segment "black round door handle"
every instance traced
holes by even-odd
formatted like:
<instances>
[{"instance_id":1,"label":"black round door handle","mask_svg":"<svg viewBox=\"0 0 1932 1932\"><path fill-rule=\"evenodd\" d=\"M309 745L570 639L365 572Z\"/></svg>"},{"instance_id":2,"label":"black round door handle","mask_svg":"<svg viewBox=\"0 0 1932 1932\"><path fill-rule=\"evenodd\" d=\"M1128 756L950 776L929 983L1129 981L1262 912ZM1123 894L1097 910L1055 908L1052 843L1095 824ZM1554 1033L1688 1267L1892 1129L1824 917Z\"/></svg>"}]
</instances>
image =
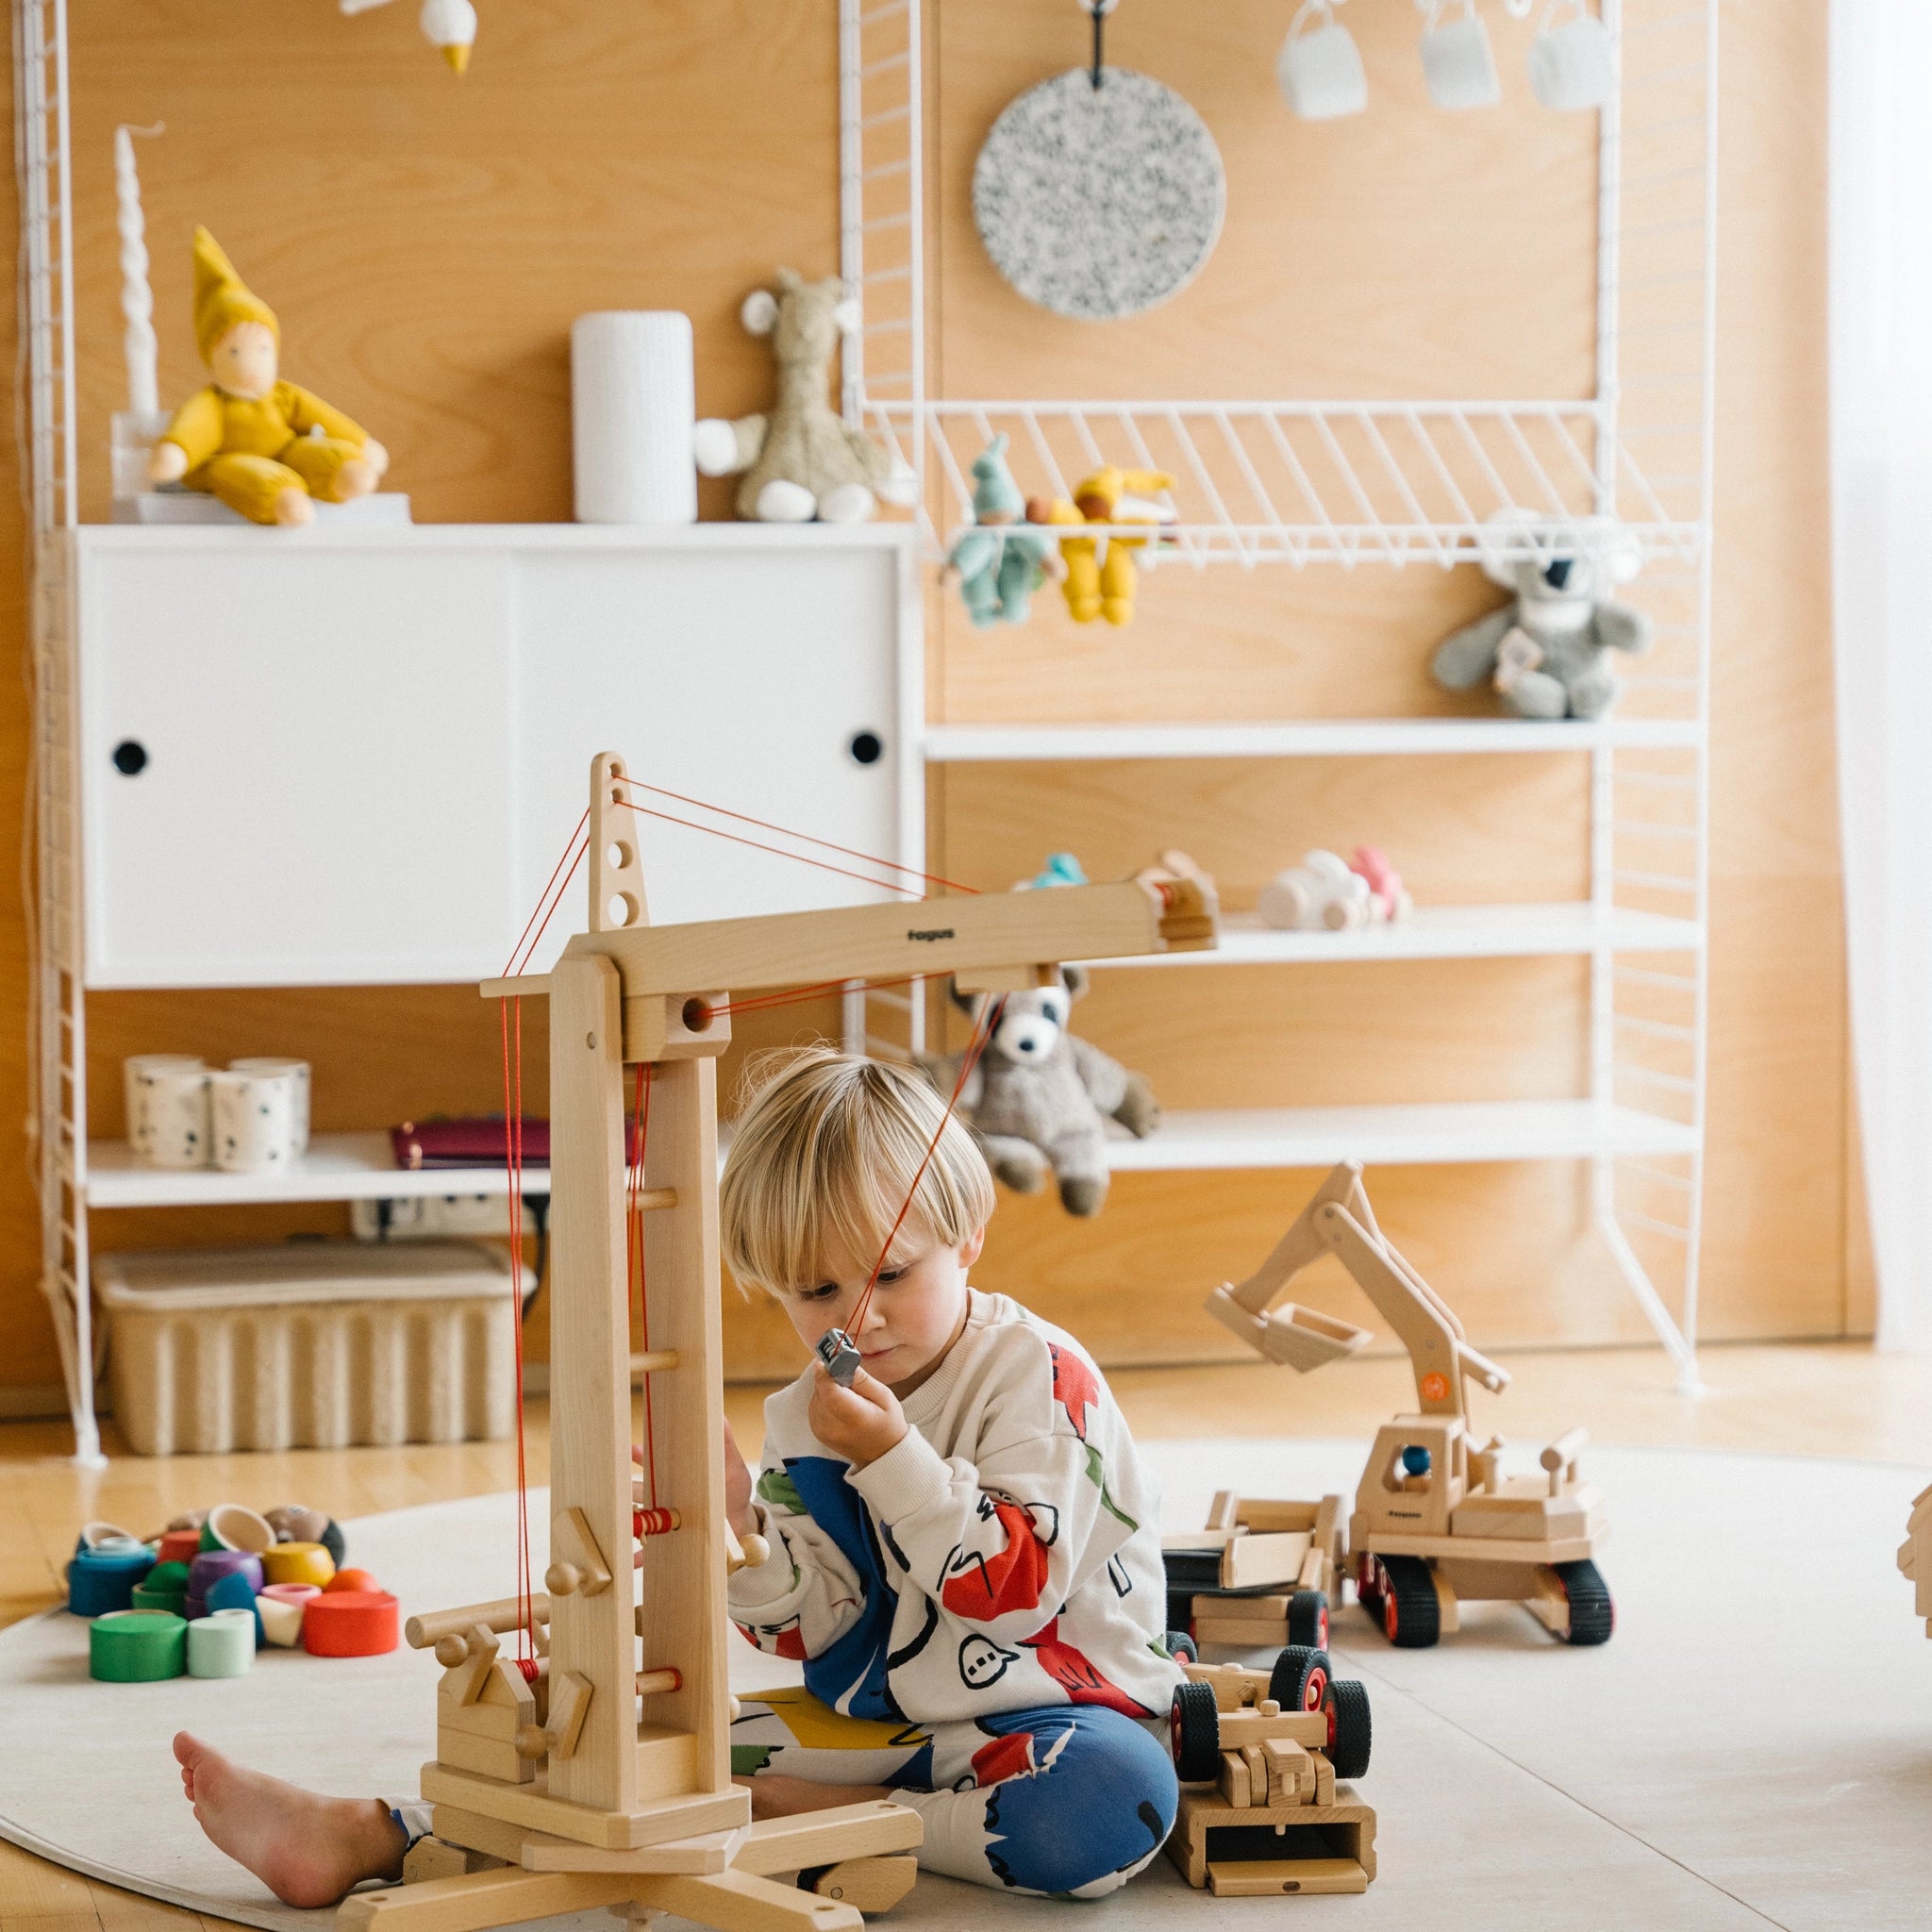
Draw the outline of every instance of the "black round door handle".
<instances>
[{"instance_id":1,"label":"black round door handle","mask_svg":"<svg viewBox=\"0 0 1932 1932\"><path fill-rule=\"evenodd\" d=\"M882 740L876 733L870 730L862 730L853 735L848 743L848 753L855 762L862 766L876 764L883 756L885 747Z\"/></svg>"},{"instance_id":2,"label":"black round door handle","mask_svg":"<svg viewBox=\"0 0 1932 1932\"><path fill-rule=\"evenodd\" d=\"M124 775L131 776L139 774L147 765L149 758L146 748L138 741L130 739L123 741L115 746L111 756L115 769Z\"/></svg>"}]
</instances>

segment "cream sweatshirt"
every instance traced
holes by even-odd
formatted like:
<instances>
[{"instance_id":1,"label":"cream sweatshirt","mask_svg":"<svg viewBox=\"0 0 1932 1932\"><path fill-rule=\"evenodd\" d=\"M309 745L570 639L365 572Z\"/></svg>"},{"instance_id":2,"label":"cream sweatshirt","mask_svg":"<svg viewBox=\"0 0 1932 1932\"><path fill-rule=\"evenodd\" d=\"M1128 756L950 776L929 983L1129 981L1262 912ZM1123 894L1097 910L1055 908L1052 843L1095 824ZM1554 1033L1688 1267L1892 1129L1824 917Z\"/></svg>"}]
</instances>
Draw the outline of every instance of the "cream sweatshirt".
<instances>
[{"instance_id":1,"label":"cream sweatshirt","mask_svg":"<svg viewBox=\"0 0 1932 1932\"><path fill-rule=\"evenodd\" d=\"M1065 1704L1102 1704L1135 1717L1165 1716L1181 1674L1163 1645L1166 1603L1156 1492L1099 1371L1072 1338L1007 1297L969 1290L968 1324L935 1374L904 1402L909 1430L890 1452L859 1470L815 1440L807 1422L813 1370L767 1399L765 1448L754 1493L773 1554L764 1565L736 1571L727 1590L731 1616L761 1649L804 1660L807 1686L824 1704L855 1716L932 1724Z\"/></svg>"}]
</instances>

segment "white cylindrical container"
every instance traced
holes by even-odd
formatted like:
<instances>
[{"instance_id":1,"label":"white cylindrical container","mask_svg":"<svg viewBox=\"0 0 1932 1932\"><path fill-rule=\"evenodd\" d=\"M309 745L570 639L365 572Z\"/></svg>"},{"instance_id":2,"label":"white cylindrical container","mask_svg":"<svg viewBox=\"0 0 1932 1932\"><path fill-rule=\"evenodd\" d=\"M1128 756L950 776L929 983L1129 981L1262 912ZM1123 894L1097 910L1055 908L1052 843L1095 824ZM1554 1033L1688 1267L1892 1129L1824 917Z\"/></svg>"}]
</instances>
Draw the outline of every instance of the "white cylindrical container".
<instances>
[{"instance_id":1,"label":"white cylindrical container","mask_svg":"<svg viewBox=\"0 0 1932 1932\"><path fill-rule=\"evenodd\" d=\"M675 525L696 522L697 508L692 437L694 404L692 331L690 318L680 312L603 311L578 316L571 328L575 520L588 524Z\"/></svg>"},{"instance_id":2,"label":"white cylindrical container","mask_svg":"<svg viewBox=\"0 0 1932 1932\"><path fill-rule=\"evenodd\" d=\"M261 1074L288 1074L293 1080L292 1142L294 1155L298 1158L307 1152L309 1144L311 1075L309 1063L291 1058L265 1056L239 1058L229 1062L230 1071Z\"/></svg>"},{"instance_id":3,"label":"white cylindrical container","mask_svg":"<svg viewBox=\"0 0 1932 1932\"><path fill-rule=\"evenodd\" d=\"M141 1091L141 1130L144 1139L141 1157L147 1164L168 1169L189 1169L208 1166L211 1157L210 1074L199 1060L144 1068L139 1077Z\"/></svg>"},{"instance_id":4,"label":"white cylindrical container","mask_svg":"<svg viewBox=\"0 0 1932 1932\"><path fill-rule=\"evenodd\" d=\"M228 1069L207 1075L212 1101L213 1165L227 1172L286 1171L294 1158L293 1132L295 1080L290 1073L259 1074Z\"/></svg>"},{"instance_id":5,"label":"white cylindrical container","mask_svg":"<svg viewBox=\"0 0 1932 1932\"><path fill-rule=\"evenodd\" d=\"M151 1135L148 1124L149 1089L146 1074L168 1070L196 1072L203 1070L206 1063L198 1057L169 1054L132 1055L124 1060L124 1072L126 1139L137 1159L145 1160L151 1158ZM203 1160L186 1164L202 1165L206 1158L206 1135L202 1136Z\"/></svg>"}]
</instances>

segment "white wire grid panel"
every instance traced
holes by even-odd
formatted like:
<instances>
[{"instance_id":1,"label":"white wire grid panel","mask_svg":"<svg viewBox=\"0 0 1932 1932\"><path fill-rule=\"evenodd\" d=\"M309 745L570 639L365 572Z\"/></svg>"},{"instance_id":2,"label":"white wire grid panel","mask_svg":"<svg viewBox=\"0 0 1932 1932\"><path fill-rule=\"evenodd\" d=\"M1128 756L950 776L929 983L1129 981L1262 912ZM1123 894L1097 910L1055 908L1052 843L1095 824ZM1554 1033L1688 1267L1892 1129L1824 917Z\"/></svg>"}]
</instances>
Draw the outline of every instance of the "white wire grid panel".
<instances>
[{"instance_id":1,"label":"white wire grid panel","mask_svg":"<svg viewBox=\"0 0 1932 1932\"><path fill-rule=\"evenodd\" d=\"M1653 619L1651 652L1626 665L1620 718L1672 721L1695 729L1690 747L1591 751L1591 904L1695 923L1696 949L1645 957L1605 948L1591 958L1590 1092L1606 1124L1593 1178L1597 1222L1632 1292L1693 1384L1705 1083L1711 380L1713 361L1716 8L1678 0L1600 0L1619 81L1598 121L1595 383L1589 397L1429 400L932 398L924 390L920 0L841 0L845 144L841 157L843 271L862 293L865 329L847 359L844 408L915 468L927 542L936 556L971 514L970 460L1001 431L1025 492L1069 499L1079 479L1109 459L1174 476L1156 497L1170 519L1141 561L1456 565L1475 559L1490 517L1527 509L1503 554L1541 560L1574 543L1594 518L1617 518L1641 548L1645 569L1624 594ZM1608 1124L1621 1107L1681 1129L1690 1151L1619 1158ZM1149 540L1145 525L1087 527L1083 534Z\"/></svg>"}]
</instances>

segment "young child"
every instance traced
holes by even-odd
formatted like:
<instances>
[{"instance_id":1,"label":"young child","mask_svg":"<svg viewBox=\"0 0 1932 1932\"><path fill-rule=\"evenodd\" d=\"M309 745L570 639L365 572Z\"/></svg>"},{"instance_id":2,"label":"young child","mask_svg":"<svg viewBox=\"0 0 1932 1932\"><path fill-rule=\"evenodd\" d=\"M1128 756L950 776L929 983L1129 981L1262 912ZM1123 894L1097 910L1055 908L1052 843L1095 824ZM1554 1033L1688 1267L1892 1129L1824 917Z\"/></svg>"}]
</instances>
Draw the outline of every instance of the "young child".
<instances>
[{"instance_id":1,"label":"young child","mask_svg":"<svg viewBox=\"0 0 1932 1932\"><path fill-rule=\"evenodd\" d=\"M1165 1596L1155 1497L1100 1374L1073 1340L1010 1300L968 1286L993 1203L991 1176L973 1139L923 1081L890 1065L815 1047L781 1058L741 1116L721 1188L724 1256L737 1278L772 1291L808 1347L836 1325L849 1331L863 1363L846 1390L818 1363L767 1401L765 1447L756 1486L733 1445L727 1446L727 1504L735 1530L765 1534L773 1556L730 1578L730 1614L759 1648L804 1661L805 1690L747 1701L732 1729L734 1773L749 1774L757 1816L890 1795L923 1814L922 1868L1024 1892L1096 1896L1117 1888L1153 1857L1174 1822L1178 1798L1166 1717L1180 1672L1164 1646ZM863 1289L909 1192L911 1202L861 1315Z\"/></svg>"},{"instance_id":2,"label":"young child","mask_svg":"<svg viewBox=\"0 0 1932 1932\"><path fill-rule=\"evenodd\" d=\"M923 1814L923 1868L1024 1892L1100 1896L1142 1869L1163 1842L1178 1807L1166 1718L1179 1670L1162 1644L1165 1600L1155 1497L1099 1373L1071 1339L1010 1301L967 1285L993 1204L991 1178L974 1141L924 1082L891 1065L812 1047L772 1059L740 1121L721 1188L723 1246L734 1274L774 1294L808 1348L834 1325L849 1328L863 1362L848 1390L815 1363L766 1404L766 1445L756 1485L726 1429L726 1504L736 1532L766 1535L770 1559L732 1575L728 1607L743 1633L764 1650L804 1661L805 1688L745 1699L732 1729L732 1768L763 1817L891 1796ZM292 1906L328 1905L364 1879L394 1877L429 1808L414 1803L325 1798L240 1766L183 1732L174 1740L186 1791L208 1836ZM862 1291L903 1206L908 1209L861 1317Z\"/></svg>"}]
</instances>

